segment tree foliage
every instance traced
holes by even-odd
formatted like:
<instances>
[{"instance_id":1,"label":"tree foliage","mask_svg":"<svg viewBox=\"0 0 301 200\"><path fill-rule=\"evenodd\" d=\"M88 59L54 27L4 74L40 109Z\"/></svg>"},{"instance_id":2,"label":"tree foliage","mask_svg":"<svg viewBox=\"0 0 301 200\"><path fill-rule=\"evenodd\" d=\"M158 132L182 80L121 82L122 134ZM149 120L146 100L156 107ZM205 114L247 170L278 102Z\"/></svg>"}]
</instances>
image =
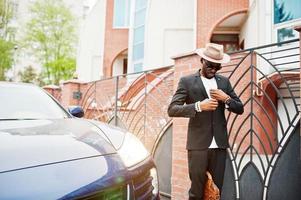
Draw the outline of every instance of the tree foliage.
<instances>
[{"instance_id":1,"label":"tree foliage","mask_svg":"<svg viewBox=\"0 0 301 200\"><path fill-rule=\"evenodd\" d=\"M4 39L0 38L0 80L6 80L6 76L5 75L7 71L11 68L13 61L13 45L11 42L3 40Z\"/></svg>"},{"instance_id":2,"label":"tree foliage","mask_svg":"<svg viewBox=\"0 0 301 200\"><path fill-rule=\"evenodd\" d=\"M25 41L27 45L31 50L39 59L43 66L43 70L42 72L46 78L47 84L58 84L60 80L70 79L75 70L75 44L76 40L75 29L75 19L72 15L70 10L64 5L63 1L57 0L40 0L34 2L30 9L32 17L26 25L26 32Z\"/></svg>"},{"instance_id":3,"label":"tree foliage","mask_svg":"<svg viewBox=\"0 0 301 200\"><path fill-rule=\"evenodd\" d=\"M76 64L75 59L71 58L61 58L49 63L50 68L49 66L50 74L52 74L54 78L54 80L53 78L54 83L58 83L61 80L66 80L72 78L73 75L75 70L75 66Z\"/></svg>"},{"instance_id":4,"label":"tree foliage","mask_svg":"<svg viewBox=\"0 0 301 200\"><path fill-rule=\"evenodd\" d=\"M9 0L0 0L0 37L5 40L8 33L10 30L9 26L8 26L11 19L13 15L12 2Z\"/></svg>"},{"instance_id":5,"label":"tree foliage","mask_svg":"<svg viewBox=\"0 0 301 200\"><path fill-rule=\"evenodd\" d=\"M6 80L5 73L12 67L13 61L13 43L10 39L9 34L13 34L13 30L9 28L9 23L12 17L12 5L10 1L8 0L0 0L0 80Z\"/></svg>"},{"instance_id":6,"label":"tree foliage","mask_svg":"<svg viewBox=\"0 0 301 200\"><path fill-rule=\"evenodd\" d=\"M35 83L35 81L36 81L38 77L38 73L37 72L32 66L27 66L29 67L25 67L22 71L19 71L18 75L19 75L22 82L29 83Z\"/></svg>"}]
</instances>

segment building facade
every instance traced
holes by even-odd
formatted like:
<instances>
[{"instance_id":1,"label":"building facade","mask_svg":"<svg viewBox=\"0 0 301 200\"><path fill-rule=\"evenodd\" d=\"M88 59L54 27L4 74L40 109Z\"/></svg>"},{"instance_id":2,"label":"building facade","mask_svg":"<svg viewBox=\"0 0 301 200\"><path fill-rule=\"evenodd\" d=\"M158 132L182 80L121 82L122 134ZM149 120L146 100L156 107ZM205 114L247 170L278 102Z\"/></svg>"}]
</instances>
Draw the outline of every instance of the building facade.
<instances>
[{"instance_id":1,"label":"building facade","mask_svg":"<svg viewBox=\"0 0 301 200\"><path fill-rule=\"evenodd\" d=\"M137 1L133 0L98 0L86 17L81 28L81 32L77 64L77 72L81 80L87 81L96 80L122 74L137 72L169 66L175 64L171 57L184 52L191 52L196 48L203 47L206 42L214 42L223 44L228 52L297 38L297 32L292 28L300 22L300 3L296 0L285 1L281 0L274 0L262 1L258 0L242 1L213 1L191 0L187 1L181 0L168 0L164 1L154 0Z\"/></svg>"}]
</instances>

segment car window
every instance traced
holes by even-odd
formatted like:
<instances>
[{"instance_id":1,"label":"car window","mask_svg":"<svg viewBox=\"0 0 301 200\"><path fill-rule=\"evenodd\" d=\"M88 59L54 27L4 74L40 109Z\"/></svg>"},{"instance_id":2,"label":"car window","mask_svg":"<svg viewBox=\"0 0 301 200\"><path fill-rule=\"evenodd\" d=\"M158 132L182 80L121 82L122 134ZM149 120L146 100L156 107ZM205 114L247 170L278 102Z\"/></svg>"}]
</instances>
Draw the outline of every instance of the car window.
<instances>
[{"instance_id":1,"label":"car window","mask_svg":"<svg viewBox=\"0 0 301 200\"><path fill-rule=\"evenodd\" d=\"M55 119L64 118L68 117L68 114L49 96L41 89L38 87L30 85L6 84L0 84L0 120L6 120L13 119L11 120L26 119Z\"/></svg>"}]
</instances>

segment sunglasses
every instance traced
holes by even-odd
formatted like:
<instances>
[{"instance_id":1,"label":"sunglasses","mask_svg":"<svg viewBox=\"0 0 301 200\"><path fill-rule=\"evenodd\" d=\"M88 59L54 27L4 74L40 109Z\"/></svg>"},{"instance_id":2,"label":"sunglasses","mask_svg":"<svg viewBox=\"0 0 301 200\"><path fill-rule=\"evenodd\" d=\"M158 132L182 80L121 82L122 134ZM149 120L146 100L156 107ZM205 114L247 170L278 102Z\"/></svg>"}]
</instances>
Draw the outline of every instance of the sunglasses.
<instances>
[{"instance_id":1,"label":"sunglasses","mask_svg":"<svg viewBox=\"0 0 301 200\"><path fill-rule=\"evenodd\" d=\"M215 63L208 61L204 59L202 60L205 62L206 66L206 68L211 69L215 69L213 70L217 71L221 69L221 64L219 63Z\"/></svg>"}]
</instances>

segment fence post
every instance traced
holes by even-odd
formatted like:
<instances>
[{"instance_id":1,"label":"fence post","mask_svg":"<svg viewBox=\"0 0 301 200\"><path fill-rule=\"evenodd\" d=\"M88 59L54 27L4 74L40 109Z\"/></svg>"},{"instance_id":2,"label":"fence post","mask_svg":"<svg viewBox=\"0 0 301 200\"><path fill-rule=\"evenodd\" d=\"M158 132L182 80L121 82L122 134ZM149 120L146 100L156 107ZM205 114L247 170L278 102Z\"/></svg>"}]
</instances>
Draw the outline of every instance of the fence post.
<instances>
[{"instance_id":1,"label":"fence post","mask_svg":"<svg viewBox=\"0 0 301 200\"><path fill-rule=\"evenodd\" d=\"M144 101L144 120L143 124L144 122L143 126L144 128L143 141L144 145L146 142L146 129L147 117L146 119L147 113L147 86L148 86L147 82L147 78L148 72L145 72L144 83L144 96L145 94Z\"/></svg>"},{"instance_id":2,"label":"fence post","mask_svg":"<svg viewBox=\"0 0 301 200\"><path fill-rule=\"evenodd\" d=\"M63 106L78 105L81 99L82 94L80 88L82 82L78 80L70 80L64 82L61 87L62 88L62 92L61 103Z\"/></svg>"},{"instance_id":3,"label":"fence post","mask_svg":"<svg viewBox=\"0 0 301 200\"><path fill-rule=\"evenodd\" d=\"M114 116L114 125L117 126L118 124L117 116L118 102L118 90L119 80L119 76L116 76L116 80L115 93L115 101Z\"/></svg>"},{"instance_id":4,"label":"fence post","mask_svg":"<svg viewBox=\"0 0 301 200\"><path fill-rule=\"evenodd\" d=\"M300 62L301 60L301 24L297 26L294 28L294 29L299 32L299 44L300 58ZM300 156L301 154L301 131L300 133ZM300 74L300 88L301 86L301 72ZM300 70L301 68L301 61L300 63ZM300 96L301 98L301 94L300 92Z\"/></svg>"},{"instance_id":5,"label":"fence post","mask_svg":"<svg viewBox=\"0 0 301 200\"><path fill-rule=\"evenodd\" d=\"M297 26L294 28L294 29L299 32L299 50L301 51L301 24ZM300 63L300 70L301 68L301 61ZM300 61L301 59L301 53L300 54ZM301 73L300 75L300 80L301 78Z\"/></svg>"},{"instance_id":6,"label":"fence post","mask_svg":"<svg viewBox=\"0 0 301 200\"><path fill-rule=\"evenodd\" d=\"M59 101L60 101L61 92L61 88L59 86L53 85L45 85L47 86L43 86L44 91L45 90Z\"/></svg>"}]
</instances>

